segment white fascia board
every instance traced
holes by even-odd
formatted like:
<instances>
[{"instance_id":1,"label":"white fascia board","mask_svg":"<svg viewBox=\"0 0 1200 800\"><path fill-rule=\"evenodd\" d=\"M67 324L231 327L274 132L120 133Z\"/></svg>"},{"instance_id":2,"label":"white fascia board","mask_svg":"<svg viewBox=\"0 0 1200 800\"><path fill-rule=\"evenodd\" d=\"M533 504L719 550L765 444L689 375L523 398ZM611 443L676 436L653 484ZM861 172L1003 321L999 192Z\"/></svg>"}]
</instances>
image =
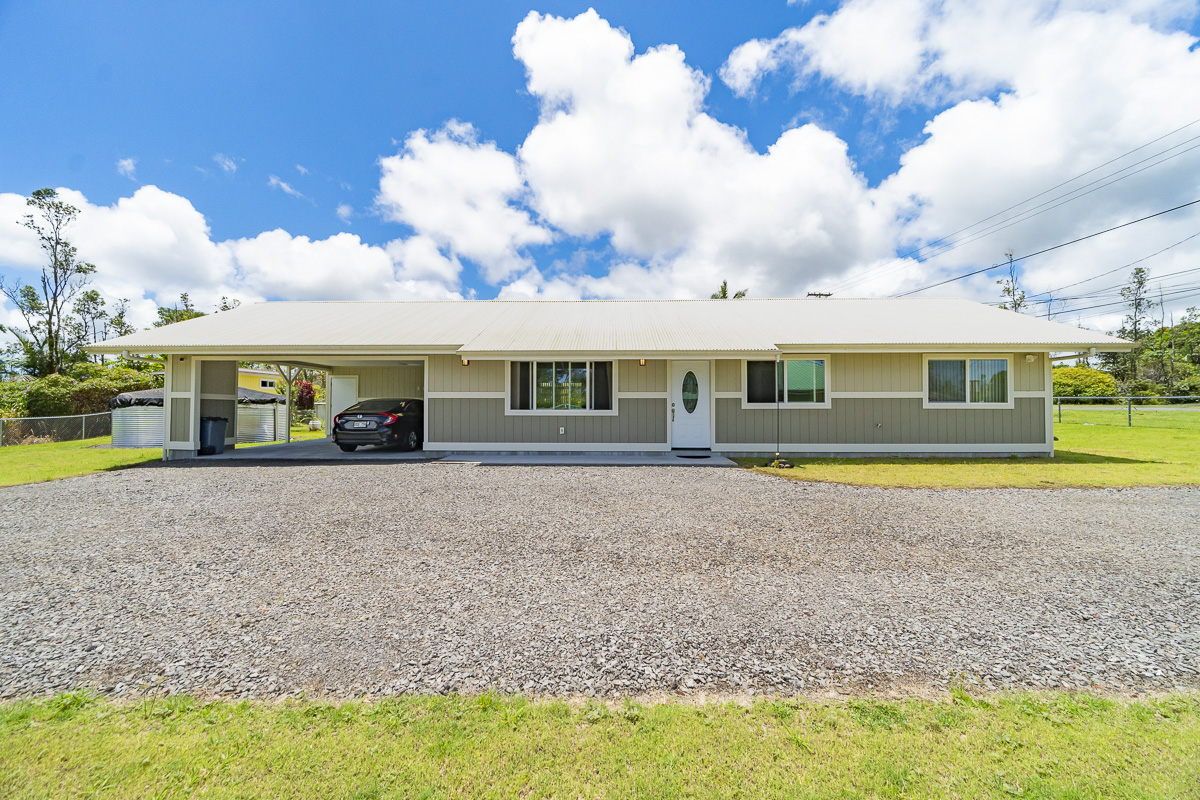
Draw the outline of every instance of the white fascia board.
<instances>
[{"instance_id":1,"label":"white fascia board","mask_svg":"<svg viewBox=\"0 0 1200 800\"><path fill-rule=\"evenodd\" d=\"M787 354L821 351L835 353L885 353L908 352L930 353L935 352L970 352L1047 353L1057 351L1094 348L1099 352L1126 352L1133 349L1133 343L1110 344L1082 343L935 343L916 344L904 343L891 344L885 343L848 345L835 343L819 344L781 343L777 347Z\"/></svg>"},{"instance_id":2,"label":"white fascia board","mask_svg":"<svg viewBox=\"0 0 1200 800\"><path fill-rule=\"evenodd\" d=\"M472 351L460 350L455 353L467 360L551 361L588 360L636 360L640 359L655 360L693 360L736 359L759 356L774 358L777 350L681 351L648 350L608 351Z\"/></svg>"},{"instance_id":3,"label":"white fascia board","mask_svg":"<svg viewBox=\"0 0 1200 800\"><path fill-rule=\"evenodd\" d=\"M457 354L458 346L382 346L354 347L339 345L282 346L278 345L261 346L253 345L172 345L168 344L128 346L107 346L100 343L84 347L86 351L95 353L120 354L128 352L135 354L164 354L225 356L239 360L264 360L268 359L291 360L319 356L395 358L400 357L415 357L436 354Z\"/></svg>"}]
</instances>

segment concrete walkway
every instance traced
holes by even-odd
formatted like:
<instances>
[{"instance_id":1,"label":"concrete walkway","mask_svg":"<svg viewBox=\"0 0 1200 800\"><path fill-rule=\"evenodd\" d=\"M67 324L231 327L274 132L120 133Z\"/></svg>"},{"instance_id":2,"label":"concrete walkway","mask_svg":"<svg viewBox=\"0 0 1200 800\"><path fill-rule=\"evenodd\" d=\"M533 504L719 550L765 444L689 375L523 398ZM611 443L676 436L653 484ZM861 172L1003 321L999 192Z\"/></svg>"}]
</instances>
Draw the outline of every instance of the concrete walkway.
<instances>
[{"instance_id":1,"label":"concrete walkway","mask_svg":"<svg viewBox=\"0 0 1200 800\"><path fill-rule=\"evenodd\" d=\"M735 463L726 457L706 451L684 451L640 453L536 453L514 454L484 453L406 452L392 448L363 447L352 453L343 452L328 439L322 438L275 444L227 449L223 454L200 457L187 463L224 463L232 461L327 462L361 463L366 462L416 462L438 460L487 466L519 465L524 466L687 466L734 467Z\"/></svg>"},{"instance_id":2,"label":"concrete walkway","mask_svg":"<svg viewBox=\"0 0 1200 800\"><path fill-rule=\"evenodd\" d=\"M392 448L384 449L372 447L363 447L352 453L344 452L328 438L320 438L283 443L252 446L242 446L235 449L226 449L223 454L198 457L195 462L260 461L345 461L349 462L380 461L430 461L439 457L435 454L427 454L421 451L407 452Z\"/></svg>"},{"instance_id":3,"label":"concrete walkway","mask_svg":"<svg viewBox=\"0 0 1200 800\"><path fill-rule=\"evenodd\" d=\"M469 453L447 455L442 460L448 462L468 463L483 466L624 466L633 467L656 466L723 467L737 467L736 463L723 456L706 451L678 452L625 453L537 453L515 454Z\"/></svg>"}]
</instances>

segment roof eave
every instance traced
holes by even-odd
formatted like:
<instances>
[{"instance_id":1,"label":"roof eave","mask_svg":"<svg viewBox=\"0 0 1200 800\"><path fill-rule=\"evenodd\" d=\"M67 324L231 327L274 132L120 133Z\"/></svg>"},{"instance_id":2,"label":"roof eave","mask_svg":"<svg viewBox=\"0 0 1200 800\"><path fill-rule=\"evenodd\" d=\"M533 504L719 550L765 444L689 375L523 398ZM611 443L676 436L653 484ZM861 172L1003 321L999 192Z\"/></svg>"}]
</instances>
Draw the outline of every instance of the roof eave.
<instances>
[{"instance_id":1,"label":"roof eave","mask_svg":"<svg viewBox=\"0 0 1200 800\"><path fill-rule=\"evenodd\" d=\"M778 349L785 352L819 352L823 353L884 352L1010 352L1018 351L1051 352L1072 349L1090 350L1094 349L1098 352L1127 352L1133 349L1133 344L1126 342L1115 343L1077 342L1038 343L1034 342L949 343L928 342L924 343L858 343L854 344L816 343L779 343Z\"/></svg>"}]
</instances>

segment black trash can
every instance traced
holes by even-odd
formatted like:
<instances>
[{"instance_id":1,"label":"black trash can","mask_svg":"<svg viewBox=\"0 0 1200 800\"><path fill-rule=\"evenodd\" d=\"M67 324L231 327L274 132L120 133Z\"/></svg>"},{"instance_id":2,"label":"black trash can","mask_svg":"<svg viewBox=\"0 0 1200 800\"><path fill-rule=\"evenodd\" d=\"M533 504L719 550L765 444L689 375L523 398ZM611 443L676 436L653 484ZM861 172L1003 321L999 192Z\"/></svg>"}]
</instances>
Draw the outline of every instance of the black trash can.
<instances>
[{"instance_id":1,"label":"black trash can","mask_svg":"<svg viewBox=\"0 0 1200 800\"><path fill-rule=\"evenodd\" d=\"M215 417L202 417L200 428L200 446L199 455L203 456L223 453L228 422L227 418Z\"/></svg>"}]
</instances>

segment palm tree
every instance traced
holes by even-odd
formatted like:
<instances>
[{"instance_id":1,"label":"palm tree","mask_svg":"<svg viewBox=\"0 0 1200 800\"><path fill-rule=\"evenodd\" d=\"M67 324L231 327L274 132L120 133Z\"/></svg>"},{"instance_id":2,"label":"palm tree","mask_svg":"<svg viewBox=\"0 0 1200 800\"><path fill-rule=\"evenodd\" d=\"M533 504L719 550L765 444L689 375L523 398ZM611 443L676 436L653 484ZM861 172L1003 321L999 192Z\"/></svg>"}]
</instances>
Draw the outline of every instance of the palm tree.
<instances>
[{"instance_id":1,"label":"palm tree","mask_svg":"<svg viewBox=\"0 0 1200 800\"><path fill-rule=\"evenodd\" d=\"M719 290L711 295L711 299L730 299L730 296L728 291L727 280L723 280ZM747 296L748 290L744 289L733 293L732 299L741 299Z\"/></svg>"}]
</instances>

